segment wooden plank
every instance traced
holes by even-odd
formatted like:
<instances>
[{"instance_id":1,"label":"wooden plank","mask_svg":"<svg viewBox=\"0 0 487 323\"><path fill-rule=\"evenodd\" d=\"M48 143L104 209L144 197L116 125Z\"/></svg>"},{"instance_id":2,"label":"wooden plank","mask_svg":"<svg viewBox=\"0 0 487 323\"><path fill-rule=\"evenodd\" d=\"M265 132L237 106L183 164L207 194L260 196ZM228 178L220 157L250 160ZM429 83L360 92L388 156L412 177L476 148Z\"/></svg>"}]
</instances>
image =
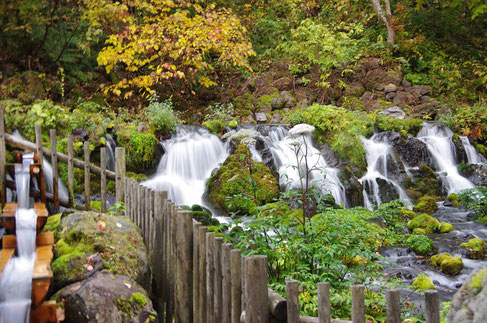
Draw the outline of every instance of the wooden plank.
<instances>
[{"instance_id":1,"label":"wooden plank","mask_svg":"<svg viewBox=\"0 0 487 323\"><path fill-rule=\"evenodd\" d=\"M267 256L257 255L259 256L247 256L243 258L244 265L243 268L243 286L246 317L245 319L246 323L260 322L267 323L268 319L269 305L267 281Z\"/></svg>"},{"instance_id":2,"label":"wooden plank","mask_svg":"<svg viewBox=\"0 0 487 323\"><path fill-rule=\"evenodd\" d=\"M47 232L43 232L37 235L36 240L36 246L52 246L54 243L55 242L54 237L54 233L50 231L45 231Z\"/></svg>"},{"instance_id":3,"label":"wooden plank","mask_svg":"<svg viewBox=\"0 0 487 323\"><path fill-rule=\"evenodd\" d=\"M30 318L30 323L47 323L58 322L56 301L47 301L42 303L39 307L35 308L31 313Z\"/></svg>"},{"instance_id":4,"label":"wooden plank","mask_svg":"<svg viewBox=\"0 0 487 323\"><path fill-rule=\"evenodd\" d=\"M222 272L222 250L223 238L219 237L215 237L214 242L214 265L215 271L214 276L215 274L214 281L214 314L215 322L221 323L222 313L222 283L223 279Z\"/></svg>"},{"instance_id":5,"label":"wooden plank","mask_svg":"<svg viewBox=\"0 0 487 323\"><path fill-rule=\"evenodd\" d=\"M207 317L206 322L211 323L215 323L214 312L214 282L215 278L214 257L214 244L215 232L207 232L206 235L206 302L207 300L206 313Z\"/></svg>"},{"instance_id":6,"label":"wooden plank","mask_svg":"<svg viewBox=\"0 0 487 323\"><path fill-rule=\"evenodd\" d=\"M231 252L232 244L226 243L222 245L222 275L223 279L222 280L222 322L231 322Z\"/></svg>"},{"instance_id":7,"label":"wooden plank","mask_svg":"<svg viewBox=\"0 0 487 323\"><path fill-rule=\"evenodd\" d=\"M439 308L439 296L438 291L434 290L427 290L429 291L425 291L425 305L426 323L440 323Z\"/></svg>"},{"instance_id":8,"label":"wooden plank","mask_svg":"<svg viewBox=\"0 0 487 323\"><path fill-rule=\"evenodd\" d=\"M286 289L287 311L287 322L294 323L299 323L299 314L298 283L296 280L290 280L286 282Z\"/></svg>"},{"instance_id":9,"label":"wooden plank","mask_svg":"<svg viewBox=\"0 0 487 323\"><path fill-rule=\"evenodd\" d=\"M53 181L52 185L53 189L54 207L55 212L56 214L59 209L60 205L59 204L59 189L58 184L59 186L58 179L59 179L58 172L57 148L56 132L55 128L50 130L51 153L52 180Z\"/></svg>"},{"instance_id":10,"label":"wooden plank","mask_svg":"<svg viewBox=\"0 0 487 323\"><path fill-rule=\"evenodd\" d=\"M365 323L365 316L364 293L364 286L362 285L352 285L351 290L352 288L352 322L355 323Z\"/></svg>"},{"instance_id":11,"label":"wooden plank","mask_svg":"<svg viewBox=\"0 0 487 323\"><path fill-rule=\"evenodd\" d=\"M198 317L197 321L201 323L205 323L206 321L207 298L206 289L206 275L207 271L206 266L206 241L207 227L201 226L199 229L199 268L200 272L198 289L199 289L198 295L199 297L199 311L197 315Z\"/></svg>"},{"instance_id":12,"label":"wooden plank","mask_svg":"<svg viewBox=\"0 0 487 323\"><path fill-rule=\"evenodd\" d=\"M42 166L43 162L43 154L42 137L41 126L38 122L35 125L35 137L36 143L35 147L36 147L35 151L37 155L38 159L38 163ZM39 188L41 197L41 201L46 204L46 190L44 172L41 172L40 175Z\"/></svg>"},{"instance_id":13,"label":"wooden plank","mask_svg":"<svg viewBox=\"0 0 487 323\"><path fill-rule=\"evenodd\" d=\"M100 164L101 172L100 183L101 203L101 211L105 214L107 210L106 203L106 193L107 195L106 188L106 147L102 147L100 150Z\"/></svg>"},{"instance_id":14,"label":"wooden plank","mask_svg":"<svg viewBox=\"0 0 487 323\"><path fill-rule=\"evenodd\" d=\"M68 152L67 160L68 170L68 182L69 200L69 204L74 207L74 175L73 164L74 156L73 158L74 152L73 145L74 139L73 135L69 135L68 138L67 148Z\"/></svg>"},{"instance_id":15,"label":"wooden plank","mask_svg":"<svg viewBox=\"0 0 487 323\"><path fill-rule=\"evenodd\" d=\"M201 275L199 264L200 250L199 245L200 247L200 235L199 231L202 224L196 221L193 221L193 303L194 323L204 323L200 319L199 314L200 310L199 295L199 282Z\"/></svg>"},{"instance_id":16,"label":"wooden plank","mask_svg":"<svg viewBox=\"0 0 487 323\"><path fill-rule=\"evenodd\" d=\"M89 211L90 209L91 211L90 188L90 151L89 142L88 140L84 142L84 184L85 193L84 191L85 199L85 210Z\"/></svg>"},{"instance_id":17,"label":"wooden plank","mask_svg":"<svg viewBox=\"0 0 487 323\"><path fill-rule=\"evenodd\" d=\"M2 248L5 249L16 248L16 236L14 235L4 235L2 238Z\"/></svg>"},{"instance_id":18,"label":"wooden plank","mask_svg":"<svg viewBox=\"0 0 487 323\"><path fill-rule=\"evenodd\" d=\"M231 307L231 322L236 323L240 322L240 318L242 310L242 275L241 271L242 267L242 262L241 251L238 249L232 249L231 252Z\"/></svg>"},{"instance_id":19,"label":"wooden plank","mask_svg":"<svg viewBox=\"0 0 487 323\"><path fill-rule=\"evenodd\" d=\"M386 292L387 310L387 323L401 323L401 316L400 295L400 291L396 289L392 289L394 290L387 290Z\"/></svg>"},{"instance_id":20,"label":"wooden plank","mask_svg":"<svg viewBox=\"0 0 487 323\"><path fill-rule=\"evenodd\" d=\"M319 322L322 323L330 323L331 319L331 315L330 292L330 284L327 282L319 282L317 286L318 288L318 314Z\"/></svg>"},{"instance_id":21,"label":"wooden plank","mask_svg":"<svg viewBox=\"0 0 487 323\"><path fill-rule=\"evenodd\" d=\"M15 252L15 248L7 248L9 249L4 248L0 250L0 276L8 261L14 254Z\"/></svg>"},{"instance_id":22,"label":"wooden plank","mask_svg":"<svg viewBox=\"0 0 487 323\"><path fill-rule=\"evenodd\" d=\"M125 152L125 148L123 147L116 147L115 151L116 165L116 172L115 170L116 176L115 180L116 182L116 202L124 202L124 189L123 184L125 177L126 171Z\"/></svg>"},{"instance_id":23,"label":"wooden plank","mask_svg":"<svg viewBox=\"0 0 487 323\"><path fill-rule=\"evenodd\" d=\"M177 253L176 272L176 309L175 313L176 317L176 322L193 322L193 257L192 253L193 245L193 234L192 213L189 211L179 211L178 209L176 218L177 224L176 242L178 249Z\"/></svg>"},{"instance_id":24,"label":"wooden plank","mask_svg":"<svg viewBox=\"0 0 487 323\"><path fill-rule=\"evenodd\" d=\"M6 157L5 136L4 113L4 109L0 109L0 202L2 206L6 204Z\"/></svg>"}]
</instances>

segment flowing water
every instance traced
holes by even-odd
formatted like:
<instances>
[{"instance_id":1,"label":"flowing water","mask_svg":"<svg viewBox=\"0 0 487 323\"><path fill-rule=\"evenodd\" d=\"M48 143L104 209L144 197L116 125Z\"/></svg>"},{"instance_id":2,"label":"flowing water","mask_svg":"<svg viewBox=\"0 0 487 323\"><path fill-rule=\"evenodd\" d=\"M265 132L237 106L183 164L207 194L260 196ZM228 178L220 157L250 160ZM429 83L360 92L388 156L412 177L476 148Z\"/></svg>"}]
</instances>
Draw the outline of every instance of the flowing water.
<instances>
[{"instance_id":1,"label":"flowing water","mask_svg":"<svg viewBox=\"0 0 487 323\"><path fill-rule=\"evenodd\" d=\"M360 180L363 186L364 206L368 208L372 208L386 202L399 198L408 204L411 203L407 194L395 177L400 173L401 168L403 168L401 161L394 155L392 146L381 139L380 134L375 134L369 139L361 138L366 153L367 167L367 172ZM389 190L389 192L384 191Z\"/></svg>"},{"instance_id":2,"label":"flowing water","mask_svg":"<svg viewBox=\"0 0 487 323\"><path fill-rule=\"evenodd\" d=\"M114 151L115 151L116 146L117 148L116 143L112 137L108 134L105 136L106 142L106 150L107 154L106 163L106 168L111 171L115 171L115 164L116 164Z\"/></svg>"},{"instance_id":3,"label":"flowing water","mask_svg":"<svg viewBox=\"0 0 487 323\"><path fill-rule=\"evenodd\" d=\"M31 206L29 194L29 188L30 176L29 167L33 162L33 153L28 156L25 154L21 165L16 165L15 169L18 207L15 217L16 224L17 256L10 259L3 271L0 280L0 323L20 323L29 321L29 316L31 301L32 277L35 259L36 219L36 215L34 210Z\"/></svg>"},{"instance_id":4,"label":"flowing water","mask_svg":"<svg viewBox=\"0 0 487 323\"><path fill-rule=\"evenodd\" d=\"M467 162L470 164L487 164L487 159L477 152L476 150L471 144L468 137L462 136L460 136L461 141L465 150L467 157Z\"/></svg>"},{"instance_id":5,"label":"flowing water","mask_svg":"<svg viewBox=\"0 0 487 323\"><path fill-rule=\"evenodd\" d=\"M453 132L446 127L438 124L426 123L416 137L426 144L430 155L434 162L437 171L443 180L443 186L448 194L457 193L462 190L472 188L475 186L469 180L459 174L457 167L457 162L455 156L455 146L452 139L453 137Z\"/></svg>"}]
</instances>

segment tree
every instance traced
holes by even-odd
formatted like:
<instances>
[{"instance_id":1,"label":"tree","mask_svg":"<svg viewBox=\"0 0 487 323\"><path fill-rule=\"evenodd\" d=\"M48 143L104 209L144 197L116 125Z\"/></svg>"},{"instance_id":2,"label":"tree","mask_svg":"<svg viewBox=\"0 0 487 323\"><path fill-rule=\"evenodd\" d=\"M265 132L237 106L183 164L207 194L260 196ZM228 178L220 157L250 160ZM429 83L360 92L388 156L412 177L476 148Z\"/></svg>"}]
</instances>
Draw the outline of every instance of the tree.
<instances>
[{"instance_id":1,"label":"tree","mask_svg":"<svg viewBox=\"0 0 487 323\"><path fill-rule=\"evenodd\" d=\"M254 54L251 43L246 39L246 30L236 16L228 9L222 8L218 9L213 5L204 6L188 1L155 0L145 1L139 0L117 4L101 0L84 0L93 4L91 8L94 12L91 26L102 26L102 21L106 16L103 12L110 12L117 23L109 25L111 32L104 47L98 55L98 64L105 67L107 73L123 71L123 76L114 84L104 89L106 93L110 92L127 98L133 95L135 90L153 94L155 87L165 82L176 92L178 86L200 86L209 87L215 85L219 67L250 68L247 61L248 57Z\"/></svg>"},{"instance_id":2,"label":"tree","mask_svg":"<svg viewBox=\"0 0 487 323\"><path fill-rule=\"evenodd\" d=\"M392 25L392 14L391 9L390 0L383 0L384 2L385 7L383 9L383 6L381 2L381 0L371 0L374 10L378 17L382 20L386 27L388 35L387 38L387 42L393 45L394 45L395 41L395 31Z\"/></svg>"}]
</instances>

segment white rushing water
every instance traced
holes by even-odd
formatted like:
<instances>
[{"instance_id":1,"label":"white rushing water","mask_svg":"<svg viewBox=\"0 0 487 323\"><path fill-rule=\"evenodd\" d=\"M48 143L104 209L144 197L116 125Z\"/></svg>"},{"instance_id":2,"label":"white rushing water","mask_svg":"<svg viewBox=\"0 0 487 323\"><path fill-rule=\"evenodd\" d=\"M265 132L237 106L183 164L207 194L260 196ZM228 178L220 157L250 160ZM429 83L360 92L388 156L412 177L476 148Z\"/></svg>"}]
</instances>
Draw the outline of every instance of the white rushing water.
<instances>
[{"instance_id":1,"label":"white rushing water","mask_svg":"<svg viewBox=\"0 0 487 323\"><path fill-rule=\"evenodd\" d=\"M416 137L426 144L430 155L434 161L436 168L436 170L443 179L443 184L448 194L457 193L462 190L472 188L475 186L469 180L459 174L455 157L455 146L452 139L453 137L453 132L446 127L438 124L424 123L423 127Z\"/></svg>"},{"instance_id":2,"label":"white rushing water","mask_svg":"<svg viewBox=\"0 0 487 323\"><path fill-rule=\"evenodd\" d=\"M180 127L172 138L161 143L165 152L158 166L157 173L142 184L148 187L159 190L166 190L168 193L168 198L177 204L190 206L194 204L205 205L202 199L205 189L205 179L209 178L213 169L217 167L225 160L228 155L225 144L216 136L211 134L205 128Z\"/></svg>"},{"instance_id":3,"label":"white rushing water","mask_svg":"<svg viewBox=\"0 0 487 323\"><path fill-rule=\"evenodd\" d=\"M360 180L363 186L363 192L365 207L372 208L383 203L381 196L380 186L377 179L381 179L394 188L399 198L407 203L411 203L405 191L398 182L392 178L391 170L388 166L388 162L394 162L397 167L400 163L394 156L392 146L388 143L381 141L376 134L369 139L361 138L366 153L367 167L367 172Z\"/></svg>"},{"instance_id":4,"label":"white rushing water","mask_svg":"<svg viewBox=\"0 0 487 323\"><path fill-rule=\"evenodd\" d=\"M17 256L10 259L3 271L0 280L0 323L18 323L29 322L29 316L31 301L32 277L35 259L36 219L36 215L34 210L31 206L31 202L29 197L30 179L29 167L33 162L33 154L25 155L21 164L15 166L18 208L15 216L16 226Z\"/></svg>"},{"instance_id":5,"label":"white rushing water","mask_svg":"<svg viewBox=\"0 0 487 323\"><path fill-rule=\"evenodd\" d=\"M464 136L460 136L461 141L465 150L467 156L467 160L469 164L486 164L487 162L486 158L477 152L476 150L471 144L468 137Z\"/></svg>"},{"instance_id":6,"label":"white rushing water","mask_svg":"<svg viewBox=\"0 0 487 323\"><path fill-rule=\"evenodd\" d=\"M115 171L115 164L116 164L115 160L115 156L114 152L116 147L117 147L115 142L113 138L108 134L105 136L106 142L106 150L107 154L106 163L106 168L111 171Z\"/></svg>"},{"instance_id":7,"label":"white rushing water","mask_svg":"<svg viewBox=\"0 0 487 323\"><path fill-rule=\"evenodd\" d=\"M281 187L285 190L295 189L299 189L306 184L302 181L305 177L306 169L311 170L309 176L311 185L313 186L323 194L331 194L334 198L336 203L344 206L348 206L344 188L338 177L339 170L328 165L318 149L313 146L311 136L311 132L302 133L295 135L291 135L284 127L272 127L269 132L267 143L273 156L279 174ZM293 128L289 131L292 133Z\"/></svg>"}]
</instances>

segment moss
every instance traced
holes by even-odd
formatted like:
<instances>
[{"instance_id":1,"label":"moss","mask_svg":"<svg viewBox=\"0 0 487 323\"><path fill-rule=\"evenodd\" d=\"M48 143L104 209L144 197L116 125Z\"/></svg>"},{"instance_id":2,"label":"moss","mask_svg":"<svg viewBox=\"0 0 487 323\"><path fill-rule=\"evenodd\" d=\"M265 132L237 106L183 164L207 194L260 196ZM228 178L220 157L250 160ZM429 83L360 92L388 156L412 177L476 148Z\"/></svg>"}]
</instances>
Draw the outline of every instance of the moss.
<instances>
[{"instance_id":1,"label":"moss","mask_svg":"<svg viewBox=\"0 0 487 323\"><path fill-rule=\"evenodd\" d=\"M412 233L415 235L423 235L427 234L426 230L422 228L415 228Z\"/></svg>"},{"instance_id":2,"label":"moss","mask_svg":"<svg viewBox=\"0 0 487 323\"><path fill-rule=\"evenodd\" d=\"M207 127L210 132L218 135L222 133L225 128L225 124L223 121L216 119L212 120L210 120L203 122L203 126Z\"/></svg>"},{"instance_id":3,"label":"moss","mask_svg":"<svg viewBox=\"0 0 487 323\"><path fill-rule=\"evenodd\" d=\"M238 125L238 124L237 120L233 120L229 122L228 123L228 127L233 128L231 129L235 129Z\"/></svg>"},{"instance_id":4,"label":"moss","mask_svg":"<svg viewBox=\"0 0 487 323\"><path fill-rule=\"evenodd\" d=\"M442 261L440 267L441 271L446 274L449 275L457 275L463 268L463 262L461 258L459 257L448 257Z\"/></svg>"},{"instance_id":5,"label":"moss","mask_svg":"<svg viewBox=\"0 0 487 323\"><path fill-rule=\"evenodd\" d=\"M417 215L417 213L413 211L406 208L402 208L400 212L399 211L399 216L406 218L411 219L415 218Z\"/></svg>"},{"instance_id":6,"label":"moss","mask_svg":"<svg viewBox=\"0 0 487 323\"><path fill-rule=\"evenodd\" d=\"M435 286L430 278L423 273L422 273L417 276L417 278L412 282L412 286L422 290L430 290L435 289Z\"/></svg>"},{"instance_id":7,"label":"moss","mask_svg":"<svg viewBox=\"0 0 487 323\"><path fill-rule=\"evenodd\" d=\"M485 254L486 244L484 240L476 238L472 238L468 242L460 244L461 247L464 247L468 249L468 257L472 259L483 259Z\"/></svg>"},{"instance_id":8,"label":"moss","mask_svg":"<svg viewBox=\"0 0 487 323\"><path fill-rule=\"evenodd\" d=\"M454 226L452 224L445 222L441 222L439 228L439 232L442 233L447 233L452 231L455 230Z\"/></svg>"},{"instance_id":9,"label":"moss","mask_svg":"<svg viewBox=\"0 0 487 323\"><path fill-rule=\"evenodd\" d=\"M438 210L438 207L436 203L436 199L434 197L430 196L424 196L419 199L419 201L415 207L414 206L414 211L419 213L423 213L432 214Z\"/></svg>"},{"instance_id":10,"label":"moss","mask_svg":"<svg viewBox=\"0 0 487 323\"><path fill-rule=\"evenodd\" d=\"M90 206L91 210L92 210L96 211L101 212L101 201L90 201Z\"/></svg>"},{"instance_id":11,"label":"moss","mask_svg":"<svg viewBox=\"0 0 487 323\"><path fill-rule=\"evenodd\" d=\"M141 307L143 307L148 303L147 299L144 294L143 294L139 292L135 292L130 296L129 300L132 304L136 304Z\"/></svg>"},{"instance_id":12,"label":"moss","mask_svg":"<svg viewBox=\"0 0 487 323\"><path fill-rule=\"evenodd\" d=\"M440 267L442 262L446 259L451 257L451 255L447 253L442 253L444 254L439 254L433 255L430 259L432 265L436 267Z\"/></svg>"},{"instance_id":13,"label":"moss","mask_svg":"<svg viewBox=\"0 0 487 323\"><path fill-rule=\"evenodd\" d=\"M433 246L433 241L426 236L424 235L411 235L406 241L407 246L411 248L414 252L421 254L426 254L430 253L433 249L434 245Z\"/></svg>"},{"instance_id":14,"label":"moss","mask_svg":"<svg viewBox=\"0 0 487 323\"><path fill-rule=\"evenodd\" d=\"M117 142L126 149L126 158L127 170L136 172L142 170L151 168L154 164L156 162L154 157L158 141L154 134L149 132L145 133L139 133L134 125L127 125L116 130Z\"/></svg>"},{"instance_id":15,"label":"moss","mask_svg":"<svg viewBox=\"0 0 487 323\"><path fill-rule=\"evenodd\" d=\"M280 195L278 182L272 175L269 169L262 163L251 160L249 149L244 145L239 145L234 154L230 155L216 173L208 182L207 189L210 201L217 207L227 212L234 212L238 214L250 214L255 211L256 206L263 205L272 201Z\"/></svg>"},{"instance_id":16,"label":"moss","mask_svg":"<svg viewBox=\"0 0 487 323\"><path fill-rule=\"evenodd\" d=\"M459 199L457 195L458 194L452 193L449 195L448 194L447 201L451 202L454 207L457 207L459 204Z\"/></svg>"},{"instance_id":17,"label":"moss","mask_svg":"<svg viewBox=\"0 0 487 323\"><path fill-rule=\"evenodd\" d=\"M132 179L138 181L136 182L141 182L147 180L147 175L143 174L136 173L132 172L126 172L126 176Z\"/></svg>"},{"instance_id":18,"label":"moss","mask_svg":"<svg viewBox=\"0 0 487 323\"><path fill-rule=\"evenodd\" d=\"M59 213L59 214L48 216L48 218L46 223L42 231L44 232L49 231L53 232L56 236L57 232L57 229L60 223L61 217L62 217L62 213Z\"/></svg>"},{"instance_id":19,"label":"moss","mask_svg":"<svg viewBox=\"0 0 487 323\"><path fill-rule=\"evenodd\" d=\"M483 282L484 278L487 274L487 268L483 268L485 269L481 269L479 273L478 273L473 277L469 286L472 289L480 290L482 287Z\"/></svg>"},{"instance_id":20,"label":"moss","mask_svg":"<svg viewBox=\"0 0 487 323\"><path fill-rule=\"evenodd\" d=\"M407 188L407 193L414 201L418 201L421 197L426 196L437 196L441 195L441 186L434 171L431 168L424 164L421 164L418 170L413 179L406 179L404 184Z\"/></svg>"},{"instance_id":21,"label":"moss","mask_svg":"<svg viewBox=\"0 0 487 323\"><path fill-rule=\"evenodd\" d=\"M421 228L425 230L426 233L432 233L436 231L439 227L440 226L440 222L435 218L427 214L423 214L421 215L416 217L411 220L407 223L407 227L411 230L413 230L417 228Z\"/></svg>"}]
</instances>

